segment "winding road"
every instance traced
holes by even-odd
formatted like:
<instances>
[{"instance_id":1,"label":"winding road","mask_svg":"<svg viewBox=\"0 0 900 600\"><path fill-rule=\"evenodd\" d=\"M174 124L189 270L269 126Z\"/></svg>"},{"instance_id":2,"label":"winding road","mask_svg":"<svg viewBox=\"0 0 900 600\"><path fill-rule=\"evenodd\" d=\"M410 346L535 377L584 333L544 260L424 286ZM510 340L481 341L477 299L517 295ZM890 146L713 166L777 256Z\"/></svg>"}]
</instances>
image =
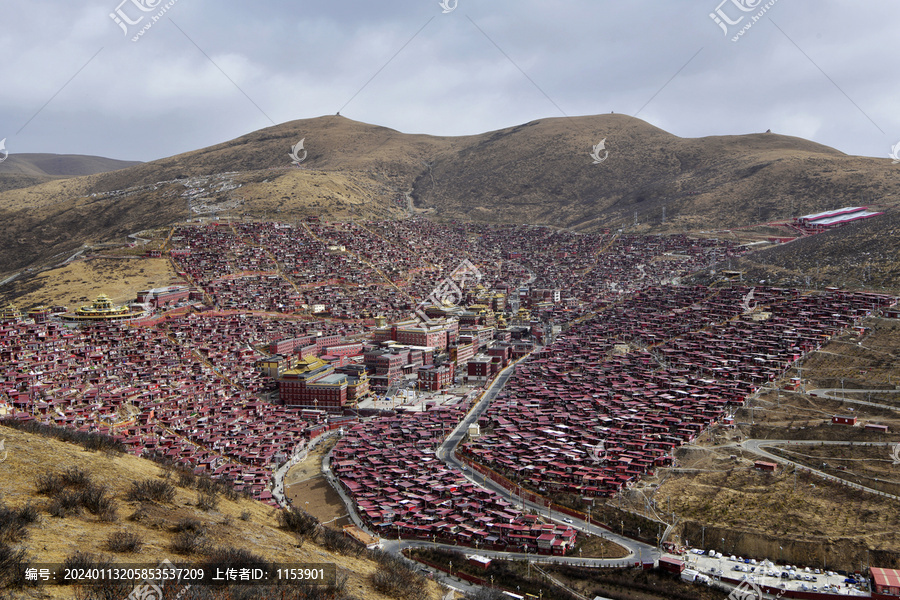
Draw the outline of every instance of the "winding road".
<instances>
[{"instance_id":1,"label":"winding road","mask_svg":"<svg viewBox=\"0 0 900 600\"><path fill-rule=\"evenodd\" d=\"M836 400L845 402L897 411L900 407L849 398L844 397L846 393L899 394L900 390L868 389L857 389L825 388L823 389L815 389L808 392L811 396ZM839 392L841 396L834 395Z\"/></svg>"},{"instance_id":2,"label":"winding road","mask_svg":"<svg viewBox=\"0 0 900 600\"><path fill-rule=\"evenodd\" d=\"M900 496L886 493L875 489L851 482L847 480L801 464L782 457L764 450L764 447L779 445L793 446L800 445L810 445L879 446L900 448L896 442L863 442L841 441L797 440L749 439L740 443L740 447L751 452L783 465L796 467L811 472L824 479L887 498L900 501ZM886 453L886 457L890 457L891 453Z\"/></svg>"},{"instance_id":3,"label":"winding road","mask_svg":"<svg viewBox=\"0 0 900 600\"><path fill-rule=\"evenodd\" d=\"M790 390L772 386L764 386L756 392L755 398L766 392L776 392L780 394L785 394L808 395L817 398L824 398L843 402L895 411L900 412L900 405L896 406L861 400L835 395L835 393L840 393L844 394L853 393L861 393L900 394L900 390L872 389L853 389L829 388L815 389L807 391Z\"/></svg>"},{"instance_id":4,"label":"winding road","mask_svg":"<svg viewBox=\"0 0 900 600\"><path fill-rule=\"evenodd\" d=\"M455 451L465 437L470 425L477 423L515 371L516 364L527 359L526 357L502 370L477 402L436 451L437 458L461 473L470 481L497 494L523 509L531 509L553 521L571 526L583 533L594 535L611 541L627 549L629 554L622 558L615 559L554 556L476 549L419 540L382 539L382 546L386 551L399 554L405 548L438 548L450 550L469 550L490 558L513 560L525 560L531 563L548 563L581 565L593 567L605 567L626 566L645 559L657 560L663 553L654 546L615 534L593 523L569 517L563 514L552 515L552 510L543 505L526 500L483 475L472 471L456 458ZM837 441L749 439L738 444L741 448L777 463L806 470L824 479L887 498L900 501L900 497L842 479L819 470L810 468L767 451L766 447L781 445L859 445L893 447L900 449L900 445L892 442L857 442ZM379 537L368 529L357 513L353 502L340 486L330 468L331 452L323 459L322 468L327 480L337 492L346 506L353 523L374 537ZM842 390L832 388L811 390L809 395L899 411L900 408L866 401L849 399L832 395ZM900 393L900 390L855 390L843 390L852 393ZM474 589L470 585L460 582L463 589Z\"/></svg>"},{"instance_id":5,"label":"winding road","mask_svg":"<svg viewBox=\"0 0 900 600\"><path fill-rule=\"evenodd\" d=\"M468 430L469 425L476 422L500 391L514 372L516 363L512 363L497 376L478 402L469 412L438 449L436 453L438 458L461 473L470 481L501 496L515 505L534 510L556 522L568 525L582 532L607 539L626 548L630 552L626 557L614 559L553 556L524 553L495 551L436 543L419 540L382 539L382 546L387 551L398 554L402 549L421 547L442 548L475 552L481 555L510 560L526 560L533 563L575 564L598 567L625 566L643 559L658 559L661 553L656 547L615 534L593 523L571 518L559 513L555 515L544 505L526 501L493 481L471 471L455 457L454 452ZM322 468L326 478L342 499L354 524L374 537L379 537L368 528L359 516L352 500L339 485L330 467L331 452L323 459Z\"/></svg>"},{"instance_id":6,"label":"winding road","mask_svg":"<svg viewBox=\"0 0 900 600\"><path fill-rule=\"evenodd\" d=\"M497 494L518 506L534 510L556 522L568 525L582 532L608 539L630 551L626 557L618 559L607 559L549 556L507 552L491 552L484 550L478 550L478 554L515 559L523 559L535 562L582 564L593 566L617 566L647 558L657 559L661 553L656 547L615 534L600 526L559 513L554 516L547 506L526 500L481 474L470 470L454 456L455 451L465 436L470 424L475 424L515 371L516 361L499 373L483 395L480 401L474 406L437 450L437 457L451 467L462 473L467 479L480 486Z\"/></svg>"}]
</instances>

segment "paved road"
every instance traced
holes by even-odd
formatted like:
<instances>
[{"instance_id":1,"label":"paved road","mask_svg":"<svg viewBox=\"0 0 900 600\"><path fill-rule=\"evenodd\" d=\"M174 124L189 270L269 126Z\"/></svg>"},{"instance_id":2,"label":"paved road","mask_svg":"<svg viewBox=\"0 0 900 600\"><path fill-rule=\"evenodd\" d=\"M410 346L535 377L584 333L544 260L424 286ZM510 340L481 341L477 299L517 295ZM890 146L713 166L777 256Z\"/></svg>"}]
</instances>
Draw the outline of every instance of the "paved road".
<instances>
[{"instance_id":1,"label":"paved road","mask_svg":"<svg viewBox=\"0 0 900 600\"><path fill-rule=\"evenodd\" d=\"M846 480L806 466L766 451L763 447L778 445L839 445L882 446L886 447L885 459L892 455L886 448L899 446L893 442L869 442L835 441L805 440L774 440L750 439L740 443L741 447L749 451L784 465L797 467L811 472L824 479L840 483L840 484L895 500L900 500L900 496L890 494L858 484L850 482Z\"/></svg>"},{"instance_id":2,"label":"paved road","mask_svg":"<svg viewBox=\"0 0 900 600\"><path fill-rule=\"evenodd\" d=\"M845 402L897 411L900 407L849 398L845 398L843 394L852 393L862 393L899 394L900 390L868 389L856 389L827 388L823 389L815 389L808 392L810 396L820 397L837 400ZM838 393L843 395L834 395Z\"/></svg>"},{"instance_id":3,"label":"paved road","mask_svg":"<svg viewBox=\"0 0 900 600\"><path fill-rule=\"evenodd\" d=\"M477 549L465 546L460 546L417 540L400 540L392 539L383 541L384 549L395 553L408 548L434 548L452 551L461 551L465 553L506 560L527 560L532 563L547 564L567 564L582 565L594 567L630 566L639 560L640 556L636 554L635 556L615 559L583 558L576 556L556 556ZM657 550L651 547L654 554ZM643 553L645 558L650 555ZM607 533L606 538L611 537Z\"/></svg>"},{"instance_id":4,"label":"paved road","mask_svg":"<svg viewBox=\"0 0 900 600\"><path fill-rule=\"evenodd\" d=\"M22 273L23 272L19 272L12 275L0 281L0 286L2 286L14 280L19 277Z\"/></svg>"},{"instance_id":5,"label":"paved road","mask_svg":"<svg viewBox=\"0 0 900 600\"><path fill-rule=\"evenodd\" d=\"M320 442L339 433L335 430L323 434L313 439L311 443L298 450L279 468L274 472L274 483L272 487L272 493L273 497L281 507L286 508L290 506L290 500L286 497L284 487L284 479L289 470L295 465L306 459L308 453L314 449Z\"/></svg>"},{"instance_id":6,"label":"paved road","mask_svg":"<svg viewBox=\"0 0 900 600\"><path fill-rule=\"evenodd\" d=\"M809 395L814 397L831 399L849 403L868 406L895 411L900 411L900 406L894 406L849 398L834 395L835 392L841 392L841 388L833 388L815 389L807 391L789 390L776 387L764 386L757 391L754 397L757 397L767 392L776 392L780 394L788 394ZM844 389L843 391L847 393L900 393L900 390L868 389Z\"/></svg>"},{"instance_id":7,"label":"paved road","mask_svg":"<svg viewBox=\"0 0 900 600\"><path fill-rule=\"evenodd\" d=\"M630 553L623 559L582 559L578 557L547 557L518 553L489 553L484 550L478 550L478 554L485 554L489 556L504 556L510 559L525 559L535 562L551 562L588 563L592 566L616 566L626 562L633 563L644 558L658 559L660 552L653 546L614 534L608 530L595 524L572 518L560 513L554 514L544 505L527 501L490 479L470 470L454 456L454 452L468 430L469 425L476 422L501 390L515 370L515 363L502 371L487 390L480 401L470 412L437 450L437 457L450 466L462 472L468 480L501 496L520 507L532 509L556 522L570 525L580 531L608 539L628 549Z\"/></svg>"},{"instance_id":8,"label":"paved road","mask_svg":"<svg viewBox=\"0 0 900 600\"><path fill-rule=\"evenodd\" d=\"M616 566L631 564L644 558L658 558L660 553L655 547L614 534L595 524L571 518L571 523L562 521L567 516L559 513L553 515L545 506L526 501L524 507L546 514L555 522L567 524L583 532L608 539L628 549L629 553L626 557L618 559L607 559L548 556L523 553L491 551L466 547L431 543L427 541L411 540L382 539L383 549L398 554L402 548L427 547L436 547L473 552L491 557L546 563L586 564L592 566ZM498 494L519 506L523 506L523 500L489 479L485 480L480 474L471 472L455 458L453 453L467 431L470 423L477 422L478 417L484 412L514 372L514 364L500 373L479 402L454 430L437 451L438 457L452 467L463 473L469 480ZM331 457L330 451L322 462L322 470L327 480L337 492L346 506L353 523L374 537L378 537L375 532L368 529L356 512L354 503L338 483L330 467Z\"/></svg>"}]
</instances>

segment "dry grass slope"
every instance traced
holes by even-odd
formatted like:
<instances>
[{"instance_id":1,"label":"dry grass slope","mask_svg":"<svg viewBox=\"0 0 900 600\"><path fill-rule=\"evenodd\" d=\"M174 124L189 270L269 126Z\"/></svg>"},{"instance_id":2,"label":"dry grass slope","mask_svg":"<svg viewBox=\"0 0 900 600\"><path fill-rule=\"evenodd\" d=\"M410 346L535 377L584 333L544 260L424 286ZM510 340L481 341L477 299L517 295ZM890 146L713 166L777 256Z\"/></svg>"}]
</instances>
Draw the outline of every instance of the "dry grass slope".
<instances>
[{"instance_id":1,"label":"dry grass slope","mask_svg":"<svg viewBox=\"0 0 900 600\"><path fill-rule=\"evenodd\" d=\"M8 457L0 465L3 483L0 503L16 511L30 504L38 509L36 522L26 525L26 536L17 543L33 562L61 563L78 552L103 555L113 562L157 564L164 559L204 561L204 552L211 548L240 549L274 563L335 563L339 572L347 575L345 595L359 599L390 600L374 589L371 576L382 568L372 559L338 554L310 541L300 544L295 536L279 527L276 511L260 502L218 495L216 506L199 507L203 491L188 486L177 474L168 475L173 496L168 500L154 491L167 489L167 470L152 462L131 456L87 451L78 446L0 426L0 439L4 439ZM114 517L79 506L78 491L89 485L72 473L85 473L96 485L105 487L105 494L117 510ZM72 590L40 587L40 592L18 592L21 598L71 598ZM53 497L68 503L66 494L76 495L62 518L48 513ZM440 590L435 583L427 580L424 598L440 598ZM39 493L39 483L50 485L43 494ZM142 493L134 494L135 485Z\"/></svg>"},{"instance_id":2,"label":"dry grass slope","mask_svg":"<svg viewBox=\"0 0 900 600\"><path fill-rule=\"evenodd\" d=\"M167 285L178 279L168 259L92 258L88 260L77 260L64 266L28 276L23 276L0 289L0 303L12 302L20 309L25 310L39 305L50 306L62 305L73 309L92 302L100 293L107 294L117 305L134 300L137 291Z\"/></svg>"},{"instance_id":3,"label":"dry grass slope","mask_svg":"<svg viewBox=\"0 0 900 600\"><path fill-rule=\"evenodd\" d=\"M746 270L751 281L764 278L782 285L806 286L809 277L809 287L830 285L853 289L864 289L897 293L900 289L900 211L892 208L885 215L857 222L814 236L764 250L735 262L735 268Z\"/></svg>"},{"instance_id":4,"label":"dry grass slope","mask_svg":"<svg viewBox=\"0 0 900 600\"><path fill-rule=\"evenodd\" d=\"M0 176L12 174L42 175L53 177L69 177L96 174L117 170L141 164L137 161L126 161L94 156L33 153L12 154L0 166Z\"/></svg>"},{"instance_id":5,"label":"dry grass slope","mask_svg":"<svg viewBox=\"0 0 900 600\"><path fill-rule=\"evenodd\" d=\"M722 551L722 538L728 553L785 560L795 564L855 569L868 558L872 565L896 568L900 563L900 535L894 525L900 516L900 503L816 477L781 468L774 474L755 471L752 463L761 458L736 446L742 439L824 440L891 443L900 442L900 396L893 394L846 394L850 398L883 404L899 410L841 402L788 392L767 392L754 401L755 410L743 409L736 414L738 429L719 428L677 452L679 472L657 474L663 481L653 497L666 511L671 510L679 517L678 535L698 547L705 538L706 547ZM851 332L837 337L803 361L802 368L808 389L841 387L842 379L847 389L893 389L897 370L900 324L896 319L870 319L865 323L869 330L861 339ZM889 447L794 445L779 451L783 457L843 479L894 494L900 489L900 468L893 463ZM831 425L831 415L855 415L861 423L887 424L890 433L884 434L855 427ZM643 497L636 494L634 508L641 511ZM652 478L645 481L649 487L658 481Z\"/></svg>"}]
</instances>

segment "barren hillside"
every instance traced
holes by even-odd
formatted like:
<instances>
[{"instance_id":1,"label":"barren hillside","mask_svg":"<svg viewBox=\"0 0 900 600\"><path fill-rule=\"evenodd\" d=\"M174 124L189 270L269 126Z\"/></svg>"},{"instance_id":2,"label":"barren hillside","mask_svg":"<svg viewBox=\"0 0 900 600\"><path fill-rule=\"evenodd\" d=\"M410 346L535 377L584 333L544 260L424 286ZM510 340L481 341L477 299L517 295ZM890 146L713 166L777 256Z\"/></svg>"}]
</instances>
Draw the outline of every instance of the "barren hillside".
<instances>
[{"instance_id":1,"label":"barren hillside","mask_svg":"<svg viewBox=\"0 0 900 600\"><path fill-rule=\"evenodd\" d=\"M374 590L371 575L385 567L363 553L345 552L322 533L316 538L289 531L279 523L276 510L259 502L230 495L221 490L206 493L204 482L141 458L113 452L84 450L81 446L0 426L0 440L4 440L5 451L0 451L0 473L4 482L0 496L0 555L5 558L5 549L22 550L27 563L61 563L80 552L113 563L159 563L166 559L174 563L201 564L226 552L243 551L275 564L334 563L343 588L326 597L337 599L387 600L391 597ZM0 596L7 598L71 598L76 591L69 587L6 589L0 575ZM169 497L135 499L134 489L140 483L145 489L170 490ZM425 598L441 598L441 592L436 583L425 580Z\"/></svg>"},{"instance_id":2,"label":"barren hillside","mask_svg":"<svg viewBox=\"0 0 900 600\"><path fill-rule=\"evenodd\" d=\"M0 273L9 274L95 242L124 241L127 234L201 215L254 215L289 220L312 214L339 219L397 218L415 212L442 219L548 224L587 232L609 227L637 227L642 231L687 231L739 227L841 206L861 204L895 205L900 197L900 172L886 159L853 157L802 139L767 133L694 139L679 138L637 119L614 114L541 120L486 134L453 138L407 134L334 116L300 120L270 127L215 146L103 174L53 181L0 193L0 218L5 226L0 241ZM289 152L302 138L306 155L299 166L293 165ZM603 139L606 143L597 165L590 152Z\"/></svg>"}]
</instances>

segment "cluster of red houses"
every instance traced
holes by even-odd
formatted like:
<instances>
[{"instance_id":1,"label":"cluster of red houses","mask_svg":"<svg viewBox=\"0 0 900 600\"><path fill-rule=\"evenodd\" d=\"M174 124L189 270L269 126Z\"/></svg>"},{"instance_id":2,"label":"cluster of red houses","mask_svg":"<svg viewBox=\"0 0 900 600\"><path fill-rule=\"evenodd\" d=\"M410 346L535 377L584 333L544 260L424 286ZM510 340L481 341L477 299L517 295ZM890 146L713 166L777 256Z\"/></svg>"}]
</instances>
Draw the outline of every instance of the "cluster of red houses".
<instances>
[{"instance_id":1,"label":"cluster of red houses","mask_svg":"<svg viewBox=\"0 0 900 600\"><path fill-rule=\"evenodd\" d=\"M301 331L296 323L237 316L215 318L210 316L175 319L160 327L136 327L113 323L88 324L72 329L55 322L35 324L8 312L0 321L0 393L10 415L21 420L34 420L85 431L105 433L122 440L136 455L159 456L217 477L228 477L261 500L270 500L269 486L272 470L305 445L307 438L341 421L332 417L326 425L322 414L269 404L259 400L224 374L229 373L235 382L254 383L256 379L250 375L255 354L245 349L252 340Z\"/></svg>"},{"instance_id":2,"label":"cluster of red houses","mask_svg":"<svg viewBox=\"0 0 900 600\"><path fill-rule=\"evenodd\" d=\"M505 290L510 302L529 307L537 320L560 323L568 321L627 292L666 280L673 280L685 272L724 262L747 251L729 242L709 239L690 239L683 235L665 236L646 236L598 234L583 235L549 228L524 225L435 224L423 219L413 219L405 221L369 223L367 228L406 253L417 254L423 264L438 265L444 275L466 258L478 264L483 276L480 284L489 289ZM426 298L439 278L430 270L412 271L404 289L417 298ZM520 289L522 283L530 279L534 278L525 289ZM538 289L548 293L535 294Z\"/></svg>"},{"instance_id":3,"label":"cluster of red houses","mask_svg":"<svg viewBox=\"0 0 900 600\"><path fill-rule=\"evenodd\" d=\"M763 384L780 376L802 355L826 342L829 338L873 311L896 303L896 298L873 294L837 292L803 295L791 290L756 288L752 305L746 289L650 288L567 332L528 363L519 366L501 396L479 420L484 435L463 445L462 453L537 491L574 493L583 497L609 496L657 466L670 463L674 449L692 440L712 423L717 422Z\"/></svg>"},{"instance_id":4,"label":"cluster of red houses","mask_svg":"<svg viewBox=\"0 0 900 600\"><path fill-rule=\"evenodd\" d=\"M312 321L280 320L243 314L219 314L212 311L168 319L162 327L175 341L185 344L204 360L214 365L220 375L244 390L253 393L270 388L276 375L259 368L260 362L269 356L261 350L269 349L285 340L309 340L313 351L306 355L317 356L327 352L328 346L340 344L344 336L359 332L359 328L350 325L319 320Z\"/></svg>"},{"instance_id":5,"label":"cluster of red houses","mask_svg":"<svg viewBox=\"0 0 900 600\"><path fill-rule=\"evenodd\" d=\"M208 291L215 302L221 306L239 306L289 312L301 309L324 313L334 317L355 319L379 314L393 320L411 312L413 301L388 283L383 270L398 261L366 262L332 236L353 224L308 224L297 226L274 223L246 223L234 224L214 223L209 225L178 228L171 241L173 257L194 282ZM384 253L396 252L396 248L388 247ZM358 228L355 234L363 235L365 230Z\"/></svg>"},{"instance_id":6,"label":"cluster of red houses","mask_svg":"<svg viewBox=\"0 0 900 600\"><path fill-rule=\"evenodd\" d=\"M525 514L496 494L469 483L462 475L436 458L435 449L458 423L464 413L457 407L442 407L433 410L400 417L384 417L354 426L338 443L332 453L332 469L342 487L353 499L361 518L380 536L427 540L489 549L550 554L564 554L574 546L576 533L571 527L543 523L535 516Z\"/></svg>"},{"instance_id":7,"label":"cluster of red houses","mask_svg":"<svg viewBox=\"0 0 900 600\"><path fill-rule=\"evenodd\" d=\"M543 227L464 224L435 224L420 218L403 221L387 221L364 224L308 222L296 225L272 223L218 223L177 228L169 243L171 255L191 282L201 287L218 307L291 312L303 309L349 320L381 315L391 322L408 318L419 299L427 297L441 279L466 259L478 264L483 287L502 291L515 303L531 308L534 319L562 324L625 293L657 282L676 279L681 273L724 261L745 251L729 242L690 239L685 236L583 235ZM529 290L521 291L520 286L531 279Z\"/></svg>"},{"instance_id":8,"label":"cluster of red houses","mask_svg":"<svg viewBox=\"0 0 900 600\"><path fill-rule=\"evenodd\" d=\"M520 260L537 275L532 287L564 289L563 304L566 297L594 303L615 295L643 288L655 282L670 280L687 271L691 272L705 266L725 261L746 251L729 242L709 239L692 239L683 235L655 236L620 235L613 238L608 235L575 236L569 233L569 239L559 232L549 232L541 243L552 250L539 253L523 252Z\"/></svg>"},{"instance_id":9,"label":"cluster of red houses","mask_svg":"<svg viewBox=\"0 0 900 600\"><path fill-rule=\"evenodd\" d=\"M601 308L597 315L566 332L517 371L503 395L482 418L483 436L466 444L462 452L536 490L573 492L588 497L608 495L671 458L673 450L724 416L762 384L782 374L798 358L872 310L892 305L895 299L877 295L834 292L807 295L791 290L657 286L688 270L724 261L742 251L729 244L683 237L580 235L540 227L434 223L416 219L398 222L281 225L276 223L213 224L178 228L169 241L170 255L196 289L150 290L144 296L163 305L197 299L236 311L160 316L153 324L89 323L69 329L47 315L34 322L8 311L0 317L0 401L13 416L117 436L138 455L156 455L232 480L266 501L272 471L323 429L343 423L343 410L372 386L388 390L405 374L420 373L420 387L436 390L448 387L457 375L481 382L531 349L528 334L541 338L545 324L564 323ZM335 450L335 472L375 530L482 547L561 553L571 547L575 533L522 514L500 498L470 484L434 457L434 447L463 414L453 407L374 421L353 429ZM466 289L460 302L474 308L430 307L431 323L400 323L465 258L477 264L482 279ZM303 321L239 314L251 310L289 313L303 306L355 321L381 315L370 342L345 339L362 329L345 321ZM257 399L277 379L284 383L282 401L298 406L277 406ZM508 319L498 315L508 300L523 307ZM448 360L436 367L434 357L443 352ZM620 293L643 289L623 300Z\"/></svg>"},{"instance_id":10,"label":"cluster of red houses","mask_svg":"<svg viewBox=\"0 0 900 600\"><path fill-rule=\"evenodd\" d=\"M302 295L286 280L275 272L265 274L245 274L238 276L228 276L205 283L204 288L214 300L217 307L224 309L229 309L286 312L298 311L302 303Z\"/></svg>"},{"instance_id":11,"label":"cluster of red houses","mask_svg":"<svg viewBox=\"0 0 900 600\"><path fill-rule=\"evenodd\" d=\"M310 232L329 247L342 247L351 252L358 258L379 271L388 279L392 281L405 279L407 273L421 267L419 259L414 253L401 251L405 244L398 247L373 233L363 226L354 222L328 223L308 223Z\"/></svg>"}]
</instances>

